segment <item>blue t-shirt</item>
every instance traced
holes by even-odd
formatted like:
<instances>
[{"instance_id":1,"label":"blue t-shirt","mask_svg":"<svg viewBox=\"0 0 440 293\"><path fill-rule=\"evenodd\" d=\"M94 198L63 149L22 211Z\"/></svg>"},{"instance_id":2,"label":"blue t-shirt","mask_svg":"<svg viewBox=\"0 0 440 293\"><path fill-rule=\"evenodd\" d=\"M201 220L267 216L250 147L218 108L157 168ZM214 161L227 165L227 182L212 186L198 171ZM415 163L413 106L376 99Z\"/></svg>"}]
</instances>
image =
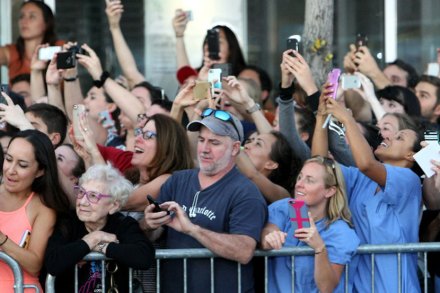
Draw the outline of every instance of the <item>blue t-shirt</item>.
<instances>
[{"instance_id":1,"label":"blue t-shirt","mask_svg":"<svg viewBox=\"0 0 440 293\"><path fill-rule=\"evenodd\" d=\"M160 190L159 202L175 201L181 205L193 223L211 231L221 233L246 235L258 241L267 218L267 208L264 198L254 183L242 175L237 169L233 169L217 182L202 191L198 178L199 169L186 170L175 172L165 183ZM215 292L237 292L237 263L221 258L215 258L214 273ZM188 292L210 292L210 260L190 259L188 263ZM182 261L165 261L163 265L161 284L165 292L183 292L183 280ZM166 248L201 248L205 247L192 237L169 228L166 237ZM252 263L241 266L241 280L242 292L253 292L253 274Z\"/></svg>"},{"instance_id":2,"label":"blue t-shirt","mask_svg":"<svg viewBox=\"0 0 440 293\"><path fill-rule=\"evenodd\" d=\"M326 219L320 219L316 224L317 229L326 246L328 256L330 263L345 265L350 263L350 267L356 267L355 260L350 262L359 244L359 239L353 229L344 221L338 220L326 227ZM277 292L291 292L291 273L292 269L291 262L291 257L274 257L269 259L268 286L270 293ZM289 212L289 198L276 201L269 206L269 222L275 225L282 231L288 234L284 247L300 246L307 246L307 244L298 240L293 235L294 231L291 228L291 224ZM314 279L314 256L295 256L295 292L319 292ZM345 273L343 272L339 283L333 292L344 292L345 277ZM349 293L353 283L349 282Z\"/></svg>"},{"instance_id":3,"label":"blue t-shirt","mask_svg":"<svg viewBox=\"0 0 440 293\"><path fill-rule=\"evenodd\" d=\"M418 231L421 207L421 182L417 175L407 168L397 167L385 164L387 175L385 187L381 189L378 184L366 176L357 168L340 166L345 178L350 209L352 213L355 230L361 240L361 244L397 244L418 242ZM397 255L375 254L375 292L398 292L398 276ZM402 254L401 258L402 262L402 292L421 292L417 276L417 254ZM359 255L359 263L354 281L355 292L371 292L371 258L369 254Z\"/></svg>"}]
</instances>

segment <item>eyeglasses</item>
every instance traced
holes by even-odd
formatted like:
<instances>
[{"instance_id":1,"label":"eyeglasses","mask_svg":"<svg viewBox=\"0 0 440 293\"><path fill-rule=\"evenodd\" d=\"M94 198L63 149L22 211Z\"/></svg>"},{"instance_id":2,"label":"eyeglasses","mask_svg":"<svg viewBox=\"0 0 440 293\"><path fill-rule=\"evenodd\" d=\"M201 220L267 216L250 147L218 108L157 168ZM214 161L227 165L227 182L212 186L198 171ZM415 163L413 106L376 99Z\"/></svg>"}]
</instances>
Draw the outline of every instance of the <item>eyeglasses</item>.
<instances>
[{"instance_id":1,"label":"eyeglasses","mask_svg":"<svg viewBox=\"0 0 440 293\"><path fill-rule=\"evenodd\" d=\"M339 183L337 178L335 161L333 159L326 157L321 156L317 155L319 156L313 156L312 159L316 159L322 163L323 164L324 164L332 169L332 172L335 179L335 186L339 186Z\"/></svg>"},{"instance_id":2,"label":"eyeglasses","mask_svg":"<svg viewBox=\"0 0 440 293\"><path fill-rule=\"evenodd\" d=\"M89 202L95 204L99 202L101 198L112 198L112 196L110 195L102 194L98 192L92 191L87 191L82 187L78 185L74 186L74 191L77 198L78 199L82 199L85 195Z\"/></svg>"},{"instance_id":3,"label":"eyeglasses","mask_svg":"<svg viewBox=\"0 0 440 293\"><path fill-rule=\"evenodd\" d=\"M226 122L230 122L236 131L238 136L238 139L241 141L240 133L236 125L235 124L233 119L230 113L226 111L221 110L217 110L209 108L207 108L202 112L201 117L204 118L213 115L214 115L214 117L222 121Z\"/></svg>"},{"instance_id":4,"label":"eyeglasses","mask_svg":"<svg viewBox=\"0 0 440 293\"><path fill-rule=\"evenodd\" d=\"M144 140L149 140L155 137L157 137L157 133L152 131L148 130L144 132L141 128L136 128L135 131L135 137L141 135Z\"/></svg>"}]
</instances>

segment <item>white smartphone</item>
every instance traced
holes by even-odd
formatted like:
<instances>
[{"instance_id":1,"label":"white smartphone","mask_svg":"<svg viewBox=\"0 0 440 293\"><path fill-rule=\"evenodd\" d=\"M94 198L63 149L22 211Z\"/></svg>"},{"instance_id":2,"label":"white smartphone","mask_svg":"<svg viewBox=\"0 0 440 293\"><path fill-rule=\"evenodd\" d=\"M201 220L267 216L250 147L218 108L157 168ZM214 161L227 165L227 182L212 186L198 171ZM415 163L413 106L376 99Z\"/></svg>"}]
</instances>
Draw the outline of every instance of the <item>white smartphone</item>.
<instances>
[{"instance_id":1,"label":"white smartphone","mask_svg":"<svg viewBox=\"0 0 440 293\"><path fill-rule=\"evenodd\" d=\"M73 122L74 135L75 139L81 140L84 138L83 137L80 130L80 118L86 111L85 105L81 104L75 104L73 107L72 124Z\"/></svg>"},{"instance_id":2,"label":"white smartphone","mask_svg":"<svg viewBox=\"0 0 440 293\"><path fill-rule=\"evenodd\" d=\"M427 75L432 76L439 77L440 75L440 65L437 63L428 63L428 64L426 72Z\"/></svg>"},{"instance_id":3,"label":"white smartphone","mask_svg":"<svg viewBox=\"0 0 440 293\"><path fill-rule=\"evenodd\" d=\"M31 233L32 232L28 230L24 230L26 231L24 232L20 241L19 246L23 248L27 248L29 244Z\"/></svg>"},{"instance_id":4,"label":"white smartphone","mask_svg":"<svg viewBox=\"0 0 440 293\"><path fill-rule=\"evenodd\" d=\"M54 54L59 52L63 49L62 48L61 46L52 46L48 47L44 47L39 49L38 54L38 59L41 60L52 60Z\"/></svg>"},{"instance_id":5,"label":"white smartphone","mask_svg":"<svg viewBox=\"0 0 440 293\"><path fill-rule=\"evenodd\" d=\"M208 80L212 85L213 89L222 89L222 79L221 81L222 70L219 68L213 68L215 69L210 69L208 72Z\"/></svg>"},{"instance_id":6,"label":"white smartphone","mask_svg":"<svg viewBox=\"0 0 440 293\"><path fill-rule=\"evenodd\" d=\"M359 88L361 87L361 83L359 77L356 75L346 74L342 74L341 77L341 86L344 90L349 89Z\"/></svg>"}]
</instances>

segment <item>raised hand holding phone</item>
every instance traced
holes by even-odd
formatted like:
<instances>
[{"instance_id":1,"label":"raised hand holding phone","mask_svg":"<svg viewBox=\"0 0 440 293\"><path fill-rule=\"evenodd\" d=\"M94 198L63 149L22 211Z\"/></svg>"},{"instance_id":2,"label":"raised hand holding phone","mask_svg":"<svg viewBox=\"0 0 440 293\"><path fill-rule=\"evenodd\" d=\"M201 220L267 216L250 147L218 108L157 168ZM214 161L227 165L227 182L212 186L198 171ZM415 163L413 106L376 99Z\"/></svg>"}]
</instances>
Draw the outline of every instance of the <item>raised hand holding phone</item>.
<instances>
[{"instance_id":1,"label":"raised hand holding phone","mask_svg":"<svg viewBox=\"0 0 440 293\"><path fill-rule=\"evenodd\" d=\"M339 84L339 78L341 74L341 70L338 68L333 68L328 75L327 82L329 84L331 84L331 87L333 91L332 96L331 98L335 100L336 98L337 91ZM327 128L328 125L332 116L329 113L325 121L322 126L322 128Z\"/></svg>"}]
</instances>

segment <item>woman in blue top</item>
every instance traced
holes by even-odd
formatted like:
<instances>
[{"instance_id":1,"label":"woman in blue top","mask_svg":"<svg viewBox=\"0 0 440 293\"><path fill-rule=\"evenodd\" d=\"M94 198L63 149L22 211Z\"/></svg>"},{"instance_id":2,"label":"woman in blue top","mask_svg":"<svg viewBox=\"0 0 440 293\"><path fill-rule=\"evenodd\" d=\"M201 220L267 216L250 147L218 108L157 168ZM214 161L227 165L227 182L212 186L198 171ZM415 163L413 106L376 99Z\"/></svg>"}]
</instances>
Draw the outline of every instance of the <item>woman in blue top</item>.
<instances>
[{"instance_id":1,"label":"woman in blue top","mask_svg":"<svg viewBox=\"0 0 440 293\"><path fill-rule=\"evenodd\" d=\"M312 145L312 155L319 155L328 154L327 129L322 128L323 123L329 113L345 125L346 134L357 168L341 166L346 183L349 206L353 214L353 221L356 232L360 239L362 244L396 244L418 242L418 225L420 216L421 198L421 184L418 176L410 170L414 163L413 155L420 149L420 141L422 137L416 129L401 129L392 137L384 139L380 146L373 152L358 128L351 114L334 100L330 98L332 91L326 83L320 102ZM401 280L399 280L398 259L396 254L380 254L375 256L374 271L374 284L375 292L397 292L400 286L402 292L421 292L417 276L417 254L401 254ZM372 267L370 254L359 255L359 262L354 277L354 292L372 292Z\"/></svg>"},{"instance_id":2,"label":"woman in blue top","mask_svg":"<svg viewBox=\"0 0 440 293\"><path fill-rule=\"evenodd\" d=\"M269 206L269 220L262 233L262 249L278 249L289 246L309 246L315 250L315 256L295 256L295 292L344 292L345 274L343 274L344 266L349 263L359 244L359 240L354 231L350 226L351 215L348 207L345 192L345 184L339 167L333 160L322 157L315 157L306 161L296 181L294 192L294 199L304 201L309 210L310 227L293 230L291 218L289 212L291 199L287 198L275 202ZM291 265L291 257L275 257L270 259L268 275L269 292L292 292Z\"/></svg>"}]
</instances>

